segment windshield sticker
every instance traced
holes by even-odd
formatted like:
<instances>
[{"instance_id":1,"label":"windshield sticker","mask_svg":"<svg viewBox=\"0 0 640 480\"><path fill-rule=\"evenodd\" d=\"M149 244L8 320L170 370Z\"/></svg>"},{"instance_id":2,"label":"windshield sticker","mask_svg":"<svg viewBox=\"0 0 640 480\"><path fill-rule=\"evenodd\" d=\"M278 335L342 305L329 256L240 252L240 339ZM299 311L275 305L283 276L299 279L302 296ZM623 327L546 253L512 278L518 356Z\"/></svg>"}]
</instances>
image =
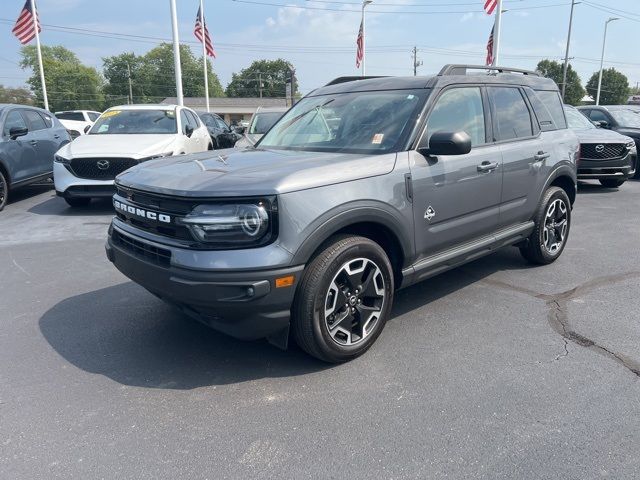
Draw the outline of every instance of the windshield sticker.
<instances>
[{"instance_id":1,"label":"windshield sticker","mask_svg":"<svg viewBox=\"0 0 640 480\"><path fill-rule=\"evenodd\" d=\"M378 133L374 135L371 143L374 144L381 144L383 140L384 136L384 134L380 133Z\"/></svg>"},{"instance_id":2,"label":"windshield sticker","mask_svg":"<svg viewBox=\"0 0 640 480\"><path fill-rule=\"evenodd\" d=\"M108 111L102 114L101 118L107 118L115 116L121 113L121 111L113 110L112 111Z\"/></svg>"},{"instance_id":3,"label":"windshield sticker","mask_svg":"<svg viewBox=\"0 0 640 480\"><path fill-rule=\"evenodd\" d=\"M411 94L410 93L407 97L408 100L411 100L415 98L415 96Z\"/></svg>"},{"instance_id":4,"label":"windshield sticker","mask_svg":"<svg viewBox=\"0 0 640 480\"><path fill-rule=\"evenodd\" d=\"M103 124L99 126L97 134L98 133L103 133L108 131L109 129L109 125L107 124Z\"/></svg>"}]
</instances>

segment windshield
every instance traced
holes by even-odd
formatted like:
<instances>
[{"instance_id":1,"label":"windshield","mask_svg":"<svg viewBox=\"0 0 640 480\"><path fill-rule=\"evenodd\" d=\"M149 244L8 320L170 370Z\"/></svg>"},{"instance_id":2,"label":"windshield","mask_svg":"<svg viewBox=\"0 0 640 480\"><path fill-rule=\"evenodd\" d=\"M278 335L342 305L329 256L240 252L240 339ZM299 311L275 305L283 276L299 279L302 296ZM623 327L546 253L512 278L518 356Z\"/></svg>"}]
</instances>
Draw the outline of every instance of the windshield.
<instances>
[{"instance_id":1,"label":"windshield","mask_svg":"<svg viewBox=\"0 0 640 480\"><path fill-rule=\"evenodd\" d=\"M277 121L285 112L259 112L254 114L248 133L253 134L263 134L267 132Z\"/></svg>"},{"instance_id":2,"label":"windshield","mask_svg":"<svg viewBox=\"0 0 640 480\"><path fill-rule=\"evenodd\" d=\"M640 115L637 114L630 110L624 109L611 109L610 112L618 124L623 127L640 128Z\"/></svg>"},{"instance_id":3,"label":"windshield","mask_svg":"<svg viewBox=\"0 0 640 480\"><path fill-rule=\"evenodd\" d=\"M291 109L276 124L258 143L258 148L266 148L328 152L363 153L388 153L404 147L403 143L414 125L428 89L389 91L357 92L334 94L304 98Z\"/></svg>"},{"instance_id":4,"label":"windshield","mask_svg":"<svg viewBox=\"0 0 640 480\"><path fill-rule=\"evenodd\" d=\"M597 128L588 119L575 108L566 106L565 109L566 116L569 128L574 129L590 129Z\"/></svg>"},{"instance_id":5,"label":"windshield","mask_svg":"<svg viewBox=\"0 0 640 480\"><path fill-rule=\"evenodd\" d=\"M110 110L102 114L88 133L92 134L173 134L177 133L177 127L175 115L175 111L171 110Z\"/></svg>"}]
</instances>

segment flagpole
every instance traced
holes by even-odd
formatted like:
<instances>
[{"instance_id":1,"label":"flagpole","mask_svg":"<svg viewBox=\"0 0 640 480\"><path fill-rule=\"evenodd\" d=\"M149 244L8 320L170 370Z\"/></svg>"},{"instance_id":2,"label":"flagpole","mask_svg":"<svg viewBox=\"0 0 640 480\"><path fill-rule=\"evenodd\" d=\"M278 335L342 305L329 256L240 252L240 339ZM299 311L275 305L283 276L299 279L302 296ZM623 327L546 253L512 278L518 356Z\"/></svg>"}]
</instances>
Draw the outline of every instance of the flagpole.
<instances>
[{"instance_id":1,"label":"flagpole","mask_svg":"<svg viewBox=\"0 0 640 480\"><path fill-rule=\"evenodd\" d=\"M205 31L204 14L204 1L200 0L200 15L201 29L202 43L203 55L204 77L205 89L206 107L208 113L210 110L209 94L208 81L207 61L206 42Z\"/></svg>"},{"instance_id":2,"label":"flagpole","mask_svg":"<svg viewBox=\"0 0 640 480\"><path fill-rule=\"evenodd\" d=\"M173 39L174 61L175 76L177 100L179 106L183 106L184 104L182 82L181 63L180 58L179 39L176 8L176 0L170 0Z\"/></svg>"},{"instance_id":3,"label":"flagpole","mask_svg":"<svg viewBox=\"0 0 640 480\"><path fill-rule=\"evenodd\" d=\"M363 53L362 58L362 77L366 76L366 68L365 64L366 60L366 41L365 14L365 10L366 6L373 2L373 0L363 0L362 7L362 46L363 44L362 53Z\"/></svg>"},{"instance_id":4,"label":"flagpole","mask_svg":"<svg viewBox=\"0 0 640 480\"><path fill-rule=\"evenodd\" d=\"M499 65L500 60L499 59L501 33L502 2L502 0L497 0L496 15L494 27L495 27L494 38L493 61L492 66Z\"/></svg>"},{"instance_id":5,"label":"flagpole","mask_svg":"<svg viewBox=\"0 0 640 480\"><path fill-rule=\"evenodd\" d=\"M44 105L46 110L49 110L48 97L47 93L44 73L43 64L40 41L39 36L37 14L35 3L35 0L30 0L31 2L32 17L34 26L36 42L38 65L39 63L39 70L41 82Z\"/></svg>"}]
</instances>

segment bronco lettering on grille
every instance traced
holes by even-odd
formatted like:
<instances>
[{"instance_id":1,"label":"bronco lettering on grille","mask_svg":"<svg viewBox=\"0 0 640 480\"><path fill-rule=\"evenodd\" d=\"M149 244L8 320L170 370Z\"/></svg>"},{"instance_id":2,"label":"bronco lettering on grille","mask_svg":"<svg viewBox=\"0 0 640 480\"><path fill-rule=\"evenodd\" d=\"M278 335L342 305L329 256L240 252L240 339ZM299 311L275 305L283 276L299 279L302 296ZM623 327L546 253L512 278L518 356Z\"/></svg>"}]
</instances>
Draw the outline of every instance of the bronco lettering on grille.
<instances>
[{"instance_id":1,"label":"bronco lettering on grille","mask_svg":"<svg viewBox=\"0 0 640 480\"><path fill-rule=\"evenodd\" d=\"M114 205L115 209L128 214L147 219L157 221L164 223L171 223L171 217L168 215L154 212L132 206L120 201L114 200Z\"/></svg>"}]
</instances>

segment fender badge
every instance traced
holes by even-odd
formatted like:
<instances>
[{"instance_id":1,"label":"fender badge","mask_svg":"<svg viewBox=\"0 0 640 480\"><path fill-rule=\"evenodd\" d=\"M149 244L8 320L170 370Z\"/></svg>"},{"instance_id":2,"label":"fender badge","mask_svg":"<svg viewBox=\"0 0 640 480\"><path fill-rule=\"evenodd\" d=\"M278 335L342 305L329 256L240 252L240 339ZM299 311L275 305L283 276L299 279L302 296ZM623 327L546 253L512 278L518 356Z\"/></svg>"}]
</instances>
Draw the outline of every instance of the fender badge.
<instances>
[{"instance_id":1,"label":"fender badge","mask_svg":"<svg viewBox=\"0 0 640 480\"><path fill-rule=\"evenodd\" d=\"M436 213L432 206L429 206L425 212L424 217L426 219L429 221L430 221L435 217Z\"/></svg>"}]
</instances>

